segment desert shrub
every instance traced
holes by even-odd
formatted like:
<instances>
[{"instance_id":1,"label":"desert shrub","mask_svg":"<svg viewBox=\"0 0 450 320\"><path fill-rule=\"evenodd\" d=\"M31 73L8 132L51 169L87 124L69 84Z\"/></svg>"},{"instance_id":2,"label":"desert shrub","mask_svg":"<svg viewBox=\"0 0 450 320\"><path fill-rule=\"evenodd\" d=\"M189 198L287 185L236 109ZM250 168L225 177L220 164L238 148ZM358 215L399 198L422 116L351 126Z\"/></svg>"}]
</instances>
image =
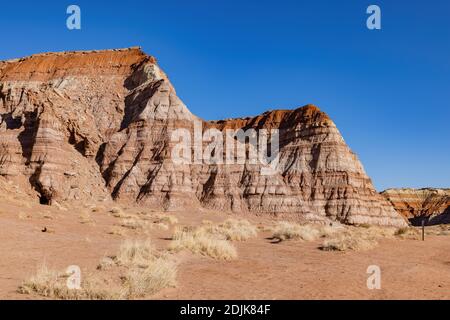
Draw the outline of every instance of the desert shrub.
<instances>
[{"instance_id":1,"label":"desert shrub","mask_svg":"<svg viewBox=\"0 0 450 320\"><path fill-rule=\"evenodd\" d=\"M195 229L193 228L176 228L175 232L173 236L173 240L169 246L169 250L178 251L185 249L190 251L196 254L200 254L211 257L218 260L229 260L237 258L237 252L234 246L225 239L219 239L212 234L208 233L202 228Z\"/></svg>"},{"instance_id":2,"label":"desert shrub","mask_svg":"<svg viewBox=\"0 0 450 320\"><path fill-rule=\"evenodd\" d=\"M243 219L241 220L232 219L228 219L223 223L216 228L216 232L217 232L225 236L227 240L236 241L245 241L249 239L257 236L257 228L248 221Z\"/></svg>"},{"instance_id":3,"label":"desert shrub","mask_svg":"<svg viewBox=\"0 0 450 320\"><path fill-rule=\"evenodd\" d=\"M129 218L133 218L134 216L123 211L121 208L117 207L113 207L109 212L111 213L113 217L126 219Z\"/></svg>"},{"instance_id":4,"label":"desert shrub","mask_svg":"<svg viewBox=\"0 0 450 320\"><path fill-rule=\"evenodd\" d=\"M126 240L120 247L117 255L114 260L118 265L127 267L127 271L124 280L126 296L129 299L151 295L164 288L175 285L177 269L176 264L169 257L156 251L149 240Z\"/></svg>"},{"instance_id":5,"label":"desert shrub","mask_svg":"<svg viewBox=\"0 0 450 320\"><path fill-rule=\"evenodd\" d=\"M125 228L136 230L137 229L141 229L147 226L147 222L134 217L127 217L129 218L125 218L120 221L120 225Z\"/></svg>"},{"instance_id":6,"label":"desert shrub","mask_svg":"<svg viewBox=\"0 0 450 320\"><path fill-rule=\"evenodd\" d=\"M67 279L67 275L47 268L46 264L42 264L38 269L36 274L27 280L24 281L19 287L18 292L24 294L35 294L49 298L67 300L94 300L119 299L121 296L120 290L110 286L101 287L99 282L87 279L82 281L81 289L69 289L66 284Z\"/></svg>"},{"instance_id":7,"label":"desert shrub","mask_svg":"<svg viewBox=\"0 0 450 320\"><path fill-rule=\"evenodd\" d=\"M21 284L18 291L24 294L35 294L45 297L57 299L81 299L85 300L96 299L134 299L154 294L164 288L175 285L177 266L170 256L155 250L149 240L127 240L122 243L116 256L102 258L97 268L97 277L83 276L81 288L76 290L69 289L66 284L68 275L48 269L45 265L40 267L35 275ZM116 282L111 282L119 272L120 277L115 278ZM113 273L108 273L111 268Z\"/></svg>"},{"instance_id":8,"label":"desert shrub","mask_svg":"<svg viewBox=\"0 0 450 320\"><path fill-rule=\"evenodd\" d=\"M421 234L419 229L410 227L403 227L405 228L400 228L396 230L394 234L399 237L405 239L417 239L420 237L420 233Z\"/></svg>"},{"instance_id":9,"label":"desert shrub","mask_svg":"<svg viewBox=\"0 0 450 320\"><path fill-rule=\"evenodd\" d=\"M153 226L160 230L168 230L169 228L170 227L166 224L161 222L156 222L158 223L154 223Z\"/></svg>"},{"instance_id":10,"label":"desert shrub","mask_svg":"<svg viewBox=\"0 0 450 320\"><path fill-rule=\"evenodd\" d=\"M164 215L158 214L160 215L156 215L155 218L154 223L161 223L173 225L178 223L178 218L174 216L168 215Z\"/></svg>"},{"instance_id":11,"label":"desert shrub","mask_svg":"<svg viewBox=\"0 0 450 320\"><path fill-rule=\"evenodd\" d=\"M397 229L392 227L378 226L369 226L371 227L367 228L367 233L371 236L375 238L388 238L393 237L396 233Z\"/></svg>"},{"instance_id":12,"label":"desert shrub","mask_svg":"<svg viewBox=\"0 0 450 320\"><path fill-rule=\"evenodd\" d=\"M154 248L149 240L125 240L121 245L119 249L118 253L115 257L115 261L120 265L129 266L138 266L145 267L152 261L156 258L157 252Z\"/></svg>"},{"instance_id":13,"label":"desert shrub","mask_svg":"<svg viewBox=\"0 0 450 320\"><path fill-rule=\"evenodd\" d=\"M375 237L372 236L363 232L351 231L345 231L334 236L328 239L325 239L323 243L320 247L321 250L328 251L346 251L350 250L355 251L367 250L373 248L378 244Z\"/></svg>"},{"instance_id":14,"label":"desert shrub","mask_svg":"<svg viewBox=\"0 0 450 320\"><path fill-rule=\"evenodd\" d=\"M127 295L128 299L142 297L154 294L162 289L176 285L176 280L177 268L175 263L165 257L161 257L154 260L144 268L132 267L127 273L125 277L125 281L127 288Z\"/></svg>"},{"instance_id":15,"label":"desert shrub","mask_svg":"<svg viewBox=\"0 0 450 320\"><path fill-rule=\"evenodd\" d=\"M108 270L115 266L116 264L116 263L113 258L107 257L103 257L100 261L100 262L97 267L98 270Z\"/></svg>"},{"instance_id":16,"label":"desert shrub","mask_svg":"<svg viewBox=\"0 0 450 320\"><path fill-rule=\"evenodd\" d=\"M282 221L277 224L274 229L273 238L281 240L287 240L292 239L308 241L312 241L316 240L320 238L321 234L317 228L310 225L302 225L285 221Z\"/></svg>"}]
</instances>

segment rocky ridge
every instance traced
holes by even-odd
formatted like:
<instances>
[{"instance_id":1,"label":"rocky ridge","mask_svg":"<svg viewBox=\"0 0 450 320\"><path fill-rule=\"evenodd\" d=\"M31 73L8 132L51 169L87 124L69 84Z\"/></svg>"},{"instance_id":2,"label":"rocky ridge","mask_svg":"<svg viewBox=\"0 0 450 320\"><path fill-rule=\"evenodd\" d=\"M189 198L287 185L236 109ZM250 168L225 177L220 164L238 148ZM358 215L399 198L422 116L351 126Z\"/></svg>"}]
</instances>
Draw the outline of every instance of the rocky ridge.
<instances>
[{"instance_id":1,"label":"rocky ridge","mask_svg":"<svg viewBox=\"0 0 450 320\"><path fill-rule=\"evenodd\" d=\"M435 224L450 223L450 189L445 189L426 188L422 189L389 189L381 193L387 200L391 202L394 207L401 215L410 220L413 224L417 225L421 224L423 219L429 224Z\"/></svg>"},{"instance_id":2,"label":"rocky ridge","mask_svg":"<svg viewBox=\"0 0 450 320\"><path fill-rule=\"evenodd\" d=\"M322 221L336 220L346 223L403 226L407 224L386 199L377 193L357 157L348 147L332 120L315 106L309 105L293 110L270 111L255 117L217 121L204 121L192 114L178 97L174 88L153 57L147 55L138 48L114 50L39 54L26 58L0 62L0 176L19 185L42 203L82 201L86 199L130 203L173 210L200 208ZM175 144L171 136L175 130L184 129L195 135L195 123L201 123L201 133L208 129L216 129L226 137L226 130L278 129L280 140L279 160L274 175L261 175L264 164L248 162L231 164L198 162L186 163L174 163L172 155ZM248 153L248 143L236 139L236 145L242 145Z\"/></svg>"}]
</instances>

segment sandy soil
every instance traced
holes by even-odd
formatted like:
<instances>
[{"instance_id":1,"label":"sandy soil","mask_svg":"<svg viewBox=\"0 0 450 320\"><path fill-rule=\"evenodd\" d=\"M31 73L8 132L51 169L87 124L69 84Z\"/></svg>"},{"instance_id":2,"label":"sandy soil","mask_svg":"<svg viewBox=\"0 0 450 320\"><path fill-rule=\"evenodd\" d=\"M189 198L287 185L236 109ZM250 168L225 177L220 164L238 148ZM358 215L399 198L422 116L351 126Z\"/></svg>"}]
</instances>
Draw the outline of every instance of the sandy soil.
<instances>
[{"instance_id":1,"label":"sandy soil","mask_svg":"<svg viewBox=\"0 0 450 320\"><path fill-rule=\"evenodd\" d=\"M415 240L383 239L375 249L359 252L326 252L318 250L319 242L286 241L277 244L270 240L270 232L260 232L258 238L243 242L234 243L238 250L239 258L233 261L223 262L185 252L178 253L179 267L176 287L165 289L152 298L159 299L450 299L450 236L428 236L425 242ZM62 270L71 265L78 265L84 270L93 270L104 255L114 254L122 241L127 238L150 238L158 248L165 248L169 243L173 227L167 231L155 230L148 232L128 230L126 236L107 234L112 226L118 224L118 219L108 213L110 206L97 206L97 211L90 214L94 222L81 224L80 213L87 204L80 205L80 209L62 210L58 208L25 203L2 201L0 209L0 299L31 299L36 297L16 293L21 282L33 274L38 266L44 262L51 267ZM225 220L229 215L204 211L176 213L181 225L198 225L205 219L217 222ZM379 265L382 272L382 290L369 290L365 284L368 276L366 272L368 265ZM268 225L270 221L245 216L255 224ZM125 211L135 212L143 209L129 208ZM42 232L46 227L48 232Z\"/></svg>"}]
</instances>

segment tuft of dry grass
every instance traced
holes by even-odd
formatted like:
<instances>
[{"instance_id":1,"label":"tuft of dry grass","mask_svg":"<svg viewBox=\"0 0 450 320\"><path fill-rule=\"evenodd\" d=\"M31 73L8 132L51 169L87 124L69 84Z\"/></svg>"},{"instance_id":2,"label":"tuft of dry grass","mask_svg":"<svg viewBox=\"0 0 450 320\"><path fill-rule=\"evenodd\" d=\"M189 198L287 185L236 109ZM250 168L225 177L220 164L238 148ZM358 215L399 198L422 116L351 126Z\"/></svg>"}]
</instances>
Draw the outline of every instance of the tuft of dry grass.
<instances>
[{"instance_id":1,"label":"tuft of dry grass","mask_svg":"<svg viewBox=\"0 0 450 320\"><path fill-rule=\"evenodd\" d=\"M309 224L303 225L284 221L278 223L273 229L273 238L282 240L293 239L298 239L306 241L314 241L321 238L325 239L319 249L327 251L366 250L372 248L378 244L377 239L393 237L395 232L395 228L366 225L358 225L357 227L345 226L335 223L331 225L313 225Z\"/></svg>"},{"instance_id":2,"label":"tuft of dry grass","mask_svg":"<svg viewBox=\"0 0 450 320\"><path fill-rule=\"evenodd\" d=\"M121 245L118 252L117 256L115 258L116 262L120 265L128 266L135 266L146 267L152 261L157 257L157 253L149 240L125 240Z\"/></svg>"},{"instance_id":3,"label":"tuft of dry grass","mask_svg":"<svg viewBox=\"0 0 450 320\"><path fill-rule=\"evenodd\" d=\"M81 289L69 289L66 284L67 278L67 274L61 273L50 269L43 263L38 269L36 274L21 284L18 289L18 292L24 294L36 294L45 297L66 300L96 300L119 299L121 295L120 292L115 290L111 287L102 288L96 280L83 280Z\"/></svg>"},{"instance_id":4,"label":"tuft of dry grass","mask_svg":"<svg viewBox=\"0 0 450 320\"><path fill-rule=\"evenodd\" d=\"M152 261L146 268L132 267L127 273L125 277L125 283L127 287L127 297L130 299L152 295L165 288L176 285L176 280L177 268L175 263L165 257L161 257Z\"/></svg>"},{"instance_id":5,"label":"tuft of dry grass","mask_svg":"<svg viewBox=\"0 0 450 320\"><path fill-rule=\"evenodd\" d=\"M169 230L169 226L167 224L160 222L156 222L158 223L155 223L151 226L153 226L160 230Z\"/></svg>"},{"instance_id":6,"label":"tuft of dry grass","mask_svg":"<svg viewBox=\"0 0 450 320\"><path fill-rule=\"evenodd\" d=\"M176 281L177 267L174 261L170 260L166 254L162 254L156 251L149 240L126 240L120 247L117 255L115 259L116 264L127 267L128 271L124 277L125 285L126 298L131 299L153 294L164 288L175 285Z\"/></svg>"},{"instance_id":7,"label":"tuft of dry grass","mask_svg":"<svg viewBox=\"0 0 450 320\"><path fill-rule=\"evenodd\" d=\"M357 226L351 226L341 227L336 233L329 234L327 238L319 248L325 251L346 251L350 250L357 251L368 250L377 246L379 239L388 238L392 238L396 233L396 228L370 225L359 225Z\"/></svg>"},{"instance_id":8,"label":"tuft of dry grass","mask_svg":"<svg viewBox=\"0 0 450 320\"><path fill-rule=\"evenodd\" d=\"M161 223L173 225L178 223L179 222L177 217L169 215L163 215L159 214L155 216L154 224L155 223Z\"/></svg>"},{"instance_id":9,"label":"tuft of dry grass","mask_svg":"<svg viewBox=\"0 0 450 320\"><path fill-rule=\"evenodd\" d=\"M107 257L103 257L100 261L100 262L97 266L97 270L108 270L115 266L116 264L116 263L113 258Z\"/></svg>"},{"instance_id":10,"label":"tuft of dry grass","mask_svg":"<svg viewBox=\"0 0 450 320\"><path fill-rule=\"evenodd\" d=\"M394 237L397 229L393 227L373 226L371 226L367 228L367 233L371 236L375 238L390 238Z\"/></svg>"},{"instance_id":11,"label":"tuft of dry grass","mask_svg":"<svg viewBox=\"0 0 450 320\"><path fill-rule=\"evenodd\" d=\"M66 284L69 275L46 268L45 264L40 267L35 275L22 283L17 291L24 294L36 294L48 298L69 300L114 299L130 299L139 298L155 294L162 289L176 284L177 265L168 255L155 250L149 240L126 240L120 247L116 257L103 257L97 267L97 277L82 277L82 284L80 289L76 290L69 289ZM115 278L116 282L111 281ZM120 276L116 277L119 272Z\"/></svg>"},{"instance_id":12,"label":"tuft of dry grass","mask_svg":"<svg viewBox=\"0 0 450 320\"><path fill-rule=\"evenodd\" d=\"M344 231L335 235L328 239L325 239L323 243L319 248L324 251L349 251L347 250L357 251L368 250L375 247L378 243L376 239L380 236L373 233L367 232L367 230L363 230L355 228L351 228Z\"/></svg>"},{"instance_id":13,"label":"tuft of dry grass","mask_svg":"<svg viewBox=\"0 0 450 320\"><path fill-rule=\"evenodd\" d=\"M226 240L222 239L219 239L213 235L207 232L202 228L183 228L177 227L173 236L173 241L169 246L169 250L178 251L185 249L190 251L196 254L200 254L211 257L218 260L231 260L237 258L237 252L234 246Z\"/></svg>"},{"instance_id":14,"label":"tuft of dry grass","mask_svg":"<svg viewBox=\"0 0 450 320\"><path fill-rule=\"evenodd\" d=\"M403 239L419 239L421 234L419 229L411 227L403 227L405 228L400 228L395 231L394 235Z\"/></svg>"},{"instance_id":15,"label":"tuft of dry grass","mask_svg":"<svg viewBox=\"0 0 450 320\"><path fill-rule=\"evenodd\" d=\"M446 224L448 225L443 225L429 226L425 228L425 231L426 235L446 236L450 235L450 225ZM420 229L419 232L420 234Z\"/></svg>"},{"instance_id":16,"label":"tuft of dry grass","mask_svg":"<svg viewBox=\"0 0 450 320\"><path fill-rule=\"evenodd\" d=\"M257 228L248 221L244 219L239 220L235 219L228 219L216 228L212 227L212 229L221 234L225 236L227 240L234 241L245 241L251 238L256 237L258 233Z\"/></svg>"},{"instance_id":17,"label":"tuft of dry grass","mask_svg":"<svg viewBox=\"0 0 450 320\"><path fill-rule=\"evenodd\" d=\"M309 241L313 241L318 239L321 237L321 233L316 227L309 225L302 225L285 221L281 221L276 225L274 229L273 238L278 239L282 241L291 239Z\"/></svg>"},{"instance_id":18,"label":"tuft of dry grass","mask_svg":"<svg viewBox=\"0 0 450 320\"><path fill-rule=\"evenodd\" d=\"M113 207L109 212L111 213L113 217L126 219L127 218L132 218L133 216L133 215L126 213L120 208L116 207Z\"/></svg>"},{"instance_id":19,"label":"tuft of dry grass","mask_svg":"<svg viewBox=\"0 0 450 320\"><path fill-rule=\"evenodd\" d=\"M147 222L134 217L129 217L121 220L120 225L125 228L136 230L137 229L142 229L147 226Z\"/></svg>"}]
</instances>

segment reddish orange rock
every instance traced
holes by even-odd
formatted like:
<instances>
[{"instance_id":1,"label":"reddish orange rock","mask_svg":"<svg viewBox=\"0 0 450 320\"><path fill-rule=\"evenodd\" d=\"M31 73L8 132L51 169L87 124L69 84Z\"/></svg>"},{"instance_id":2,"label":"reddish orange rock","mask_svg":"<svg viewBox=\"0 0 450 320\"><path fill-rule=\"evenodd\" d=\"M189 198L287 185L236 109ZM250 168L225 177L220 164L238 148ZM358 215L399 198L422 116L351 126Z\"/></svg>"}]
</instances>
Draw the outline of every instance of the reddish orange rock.
<instances>
[{"instance_id":1,"label":"reddish orange rock","mask_svg":"<svg viewBox=\"0 0 450 320\"><path fill-rule=\"evenodd\" d=\"M428 224L433 224L450 223L450 189L441 189L425 188L423 189L389 189L383 192L382 195L391 202L395 209L403 216L408 219L414 224L420 225L424 218Z\"/></svg>"},{"instance_id":2,"label":"reddish orange rock","mask_svg":"<svg viewBox=\"0 0 450 320\"><path fill-rule=\"evenodd\" d=\"M348 147L332 120L315 106L309 105L293 110L274 110L255 117L206 122L193 115L178 97L174 88L153 57L147 55L138 48L84 52L48 53L0 63L0 173L5 181L11 181L44 203L87 200L111 200L179 211L188 207L287 217L293 219L327 222L336 220L346 223L406 226L405 220L384 197L377 193L357 157ZM172 153L175 143L170 139L174 130L185 129L192 136L196 120L205 129L215 128L225 134L226 129L279 130L280 143L279 160L272 175L260 174L268 165L247 162L243 164L174 163ZM235 141L248 149L244 141Z\"/></svg>"}]
</instances>

